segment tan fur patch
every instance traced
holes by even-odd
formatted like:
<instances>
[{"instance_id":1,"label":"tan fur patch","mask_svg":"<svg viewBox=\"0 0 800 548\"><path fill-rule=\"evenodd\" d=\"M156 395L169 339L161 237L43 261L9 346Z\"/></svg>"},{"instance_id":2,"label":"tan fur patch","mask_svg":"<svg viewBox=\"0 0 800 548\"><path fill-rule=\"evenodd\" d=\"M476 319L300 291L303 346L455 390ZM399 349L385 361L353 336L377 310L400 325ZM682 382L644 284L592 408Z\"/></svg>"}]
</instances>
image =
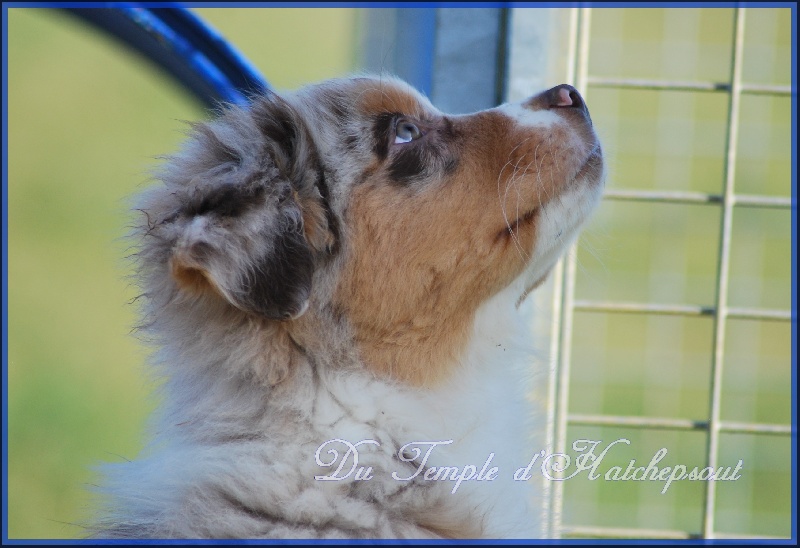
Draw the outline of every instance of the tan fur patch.
<instances>
[{"instance_id":1,"label":"tan fur patch","mask_svg":"<svg viewBox=\"0 0 800 548\"><path fill-rule=\"evenodd\" d=\"M459 168L444 180L430 182L424 190L415 193L388 183L381 170L353 191L349 216L351 255L337 293L337 303L349 313L364 360L373 370L415 385L431 385L442 379L456 362L464 348L477 307L521 273L533 245L536 229L535 208L556 192L551 179L540 181L535 173L554 169L552 156L536 158L534 153L550 135L538 137L529 132L521 136L510 119L496 113L471 116L459 122L459 133L468 136L463 139ZM538 163L522 175L520 164Z\"/></svg>"},{"instance_id":2,"label":"tan fur patch","mask_svg":"<svg viewBox=\"0 0 800 548\"><path fill-rule=\"evenodd\" d=\"M319 200L305 199L307 200L298 200L302 210L304 226L304 235L311 246L317 251L321 251L334 243L334 238L328 227L325 209Z\"/></svg>"},{"instance_id":3,"label":"tan fur patch","mask_svg":"<svg viewBox=\"0 0 800 548\"><path fill-rule=\"evenodd\" d=\"M395 85L375 86L375 82L370 82L371 86L361 93L357 107L359 111L366 113L373 113L377 114L387 112L396 112L416 116L424 112L417 98L410 94L396 88Z\"/></svg>"},{"instance_id":4,"label":"tan fur patch","mask_svg":"<svg viewBox=\"0 0 800 548\"><path fill-rule=\"evenodd\" d=\"M173 277L180 288L195 294L202 294L213 289L204 271L190 266L183 265L178 261L173 259L171 262L171 272Z\"/></svg>"}]
</instances>

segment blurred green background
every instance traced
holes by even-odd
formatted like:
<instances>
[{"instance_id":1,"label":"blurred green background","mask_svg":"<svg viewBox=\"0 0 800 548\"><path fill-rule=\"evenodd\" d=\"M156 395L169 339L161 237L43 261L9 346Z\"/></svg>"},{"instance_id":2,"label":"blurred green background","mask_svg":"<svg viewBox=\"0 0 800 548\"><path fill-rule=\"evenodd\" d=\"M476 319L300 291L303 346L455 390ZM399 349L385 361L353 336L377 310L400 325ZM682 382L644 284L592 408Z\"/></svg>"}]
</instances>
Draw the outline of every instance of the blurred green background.
<instances>
[{"instance_id":1,"label":"blurred green background","mask_svg":"<svg viewBox=\"0 0 800 548\"><path fill-rule=\"evenodd\" d=\"M87 517L93 464L135 456L141 447L145 417L153 407L143 348L129 332L135 321L135 288L127 280L125 232L129 197L146 184L156 156L173 151L183 137L184 122L204 117L202 109L147 63L70 18L44 8L8 10L9 304L9 441L9 538L71 538L82 535L79 522ZM710 319L576 313L570 412L706 419L713 324ZM713 305L719 218L718 207L603 202L580 244L577 299ZM609 187L719 192L722 186L726 108L726 94L621 90L590 87L586 95L609 158ZM594 76L725 81L729 78L733 16L731 9L597 9L593 11L589 73ZM229 38L280 90L357 70L359 11L351 9L199 9L199 13ZM726 352L722 419L786 424L790 422L790 327L789 323L730 320ZM745 459L743 479L718 487L718 529L733 534L789 535L790 529L790 440L786 437L724 435L721 465ZM575 481L566 482L565 524L634 527L699 531L702 487L699 483L674 484L666 496L650 484ZM790 308L790 215L787 210L735 209L730 305L784 309ZM789 97L748 96L743 99L736 177L737 193L790 195L791 118ZM792 59L790 10L748 9L744 80L755 83L789 84ZM661 447L668 447L672 464L701 465L704 457L703 433L640 432L607 428L571 428L567 437L612 440L627 436L634 443L617 460L648 459Z\"/></svg>"},{"instance_id":2,"label":"blurred green background","mask_svg":"<svg viewBox=\"0 0 800 548\"><path fill-rule=\"evenodd\" d=\"M146 62L73 18L47 9L10 9L8 13L9 134L9 438L9 538L71 538L82 534L74 524L87 517L87 484L92 483L91 467L99 462L134 457L142 446L143 423L154 402L150 401L144 349L131 334L137 308L129 302L138 294L129 281L124 237L130 196L148 183L148 170L157 164L155 157L174 150L183 137L184 121L201 119L205 112L180 89ZM287 89L353 71L355 61L356 11L345 9L201 9L196 11L226 36L261 70L276 89Z\"/></svg>"}]
</instances>

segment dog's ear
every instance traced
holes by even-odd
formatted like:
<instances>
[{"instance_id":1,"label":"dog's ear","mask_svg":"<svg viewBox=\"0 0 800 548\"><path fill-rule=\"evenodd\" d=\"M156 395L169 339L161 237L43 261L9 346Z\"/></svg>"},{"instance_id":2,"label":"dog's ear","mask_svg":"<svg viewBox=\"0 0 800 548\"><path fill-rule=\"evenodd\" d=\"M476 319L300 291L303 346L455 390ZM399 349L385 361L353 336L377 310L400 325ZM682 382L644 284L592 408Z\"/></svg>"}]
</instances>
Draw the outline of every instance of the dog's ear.
<instances>
[{"instance_id":1,"label":"dog's ear","mask_svg":"<svg viewBox=\"0 0 800 548\"><path fill-rule=\"evenodd\" d=\"M169 249L157 255L166 259L167 270L182 291L197 294L216 294L241 310L276 320L294 319L306 310L311 293L312 278L318 255L331 247L334 237L329 225L327 202L318 187L322 174L316 152L301 118L288 104L276 97L259 99L248 109L232 108L215 122L195 125L190 139L182 151L170 159L161 175L165 185L160 195L160 208L166 217L158 223L159 240ZM172 207L164 208L163 200L171 203Z\"/></svg>"}]
</instances>

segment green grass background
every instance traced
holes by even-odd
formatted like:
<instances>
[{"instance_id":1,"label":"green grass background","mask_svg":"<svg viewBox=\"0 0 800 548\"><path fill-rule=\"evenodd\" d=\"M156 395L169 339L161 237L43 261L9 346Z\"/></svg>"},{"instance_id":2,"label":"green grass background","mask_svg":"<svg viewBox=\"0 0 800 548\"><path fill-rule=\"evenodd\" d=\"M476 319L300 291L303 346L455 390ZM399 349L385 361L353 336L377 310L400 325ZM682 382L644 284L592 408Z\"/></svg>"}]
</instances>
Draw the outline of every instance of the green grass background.
<instances>
[{"instance_id":1,"label":"green grass background","mask_svg":"<svg viewBox=\"0 0 800 548\"><path fill-rule=\"evenodd\" d=\"M10 538L73 538L82 533L76 524L87 517L93 464L135 456L141 446L144 421L152 405L143 349L129 331L136 318L124 240L129 196L144 186L155 156L173 151L183 137L184 121L202 118L203 110L148 64L64 15L41 9L8 10L9 137L8 530ZM712 325L710 320L576 313L570 411L701 419L707 418ZM586 230L579 251L577 298L682 304L713 304L719 213L716 207L604 203ZM609 187L718 192L721 188L726 107L725 94L609 90L590 87L586 95L609 157ZM733 17L731 9L593 10L590 73L594 75L689 80L728 79ZM198 9L260 68L274 86L281 90L349 72L357 67L357 10ZM782 322L729 321L722 416L724 420L790 423L790 326ZM746 459L743 480L719 487L718 529L729 533L789 535L790 447L788 438L725 435L721 464ZM698 483L674 485L665 496L655 484L590 482L576 479L566 483L566 524L699 530L702 489ZM731 305L785 309L789 307L791 238L789 212L736 209L730 297ZM791 152L789 98L744 97L736 182L737 192L789 196ZM789 10L748 9L744 80L751 82L788 84L791 64ZM671 464L702 464L705 437L698 433L641 432L607 428L572 428L567 438L632 439L632 446L607 464L648 459L661 447L669 447Z\"/></svg>"}]
</instances>

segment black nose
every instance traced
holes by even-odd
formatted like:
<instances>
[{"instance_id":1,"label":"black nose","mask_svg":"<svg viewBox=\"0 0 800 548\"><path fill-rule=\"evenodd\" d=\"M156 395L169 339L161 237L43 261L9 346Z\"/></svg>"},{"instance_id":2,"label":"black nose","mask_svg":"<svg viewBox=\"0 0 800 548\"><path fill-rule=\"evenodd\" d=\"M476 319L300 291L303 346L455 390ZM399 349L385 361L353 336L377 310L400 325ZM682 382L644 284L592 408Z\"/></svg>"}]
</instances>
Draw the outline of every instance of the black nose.
<instances>
[{"instance_id":1,"label":"black nose","mask_svg":"<svg viewBox=\"0 0 800 548\"><path fill-rule=\"evenodd\" d=\"M582 97L575 87L567 84L561 84L543 92L533 97L526 102L524 106L533 110L541 110L557 108L575 108L580 110L588 115L588 110Z\"/></svg>"}]
</instances>

